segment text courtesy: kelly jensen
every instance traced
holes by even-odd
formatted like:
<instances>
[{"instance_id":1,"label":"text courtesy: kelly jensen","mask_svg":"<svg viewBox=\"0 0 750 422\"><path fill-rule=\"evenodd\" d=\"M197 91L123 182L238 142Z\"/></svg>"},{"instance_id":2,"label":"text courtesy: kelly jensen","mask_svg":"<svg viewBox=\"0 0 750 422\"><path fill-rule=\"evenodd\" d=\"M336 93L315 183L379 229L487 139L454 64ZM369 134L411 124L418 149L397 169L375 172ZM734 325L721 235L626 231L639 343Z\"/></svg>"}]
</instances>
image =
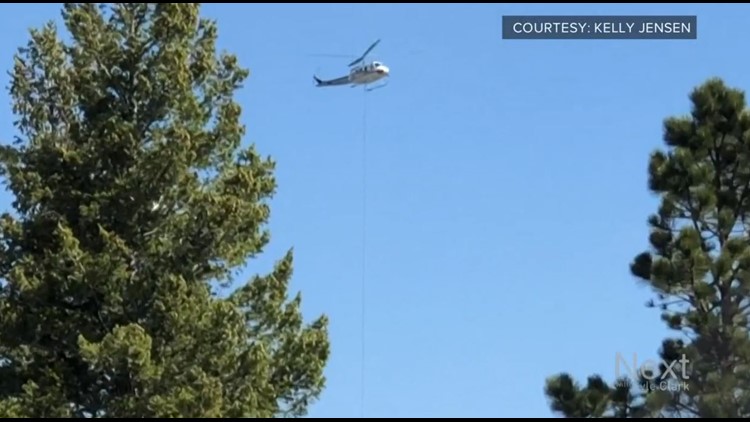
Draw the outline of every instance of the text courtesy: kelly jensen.
<instances>
[{"instance_id":1,"label":"text courtesy: kelly jensen","mask_svg":"<svg viewBox=\"0 0 750 422\"><path fill-rule=\"evenodd\" d=\"M502 39L697 39L697 16L502 16Z\"/></svg>"}]
</instances>

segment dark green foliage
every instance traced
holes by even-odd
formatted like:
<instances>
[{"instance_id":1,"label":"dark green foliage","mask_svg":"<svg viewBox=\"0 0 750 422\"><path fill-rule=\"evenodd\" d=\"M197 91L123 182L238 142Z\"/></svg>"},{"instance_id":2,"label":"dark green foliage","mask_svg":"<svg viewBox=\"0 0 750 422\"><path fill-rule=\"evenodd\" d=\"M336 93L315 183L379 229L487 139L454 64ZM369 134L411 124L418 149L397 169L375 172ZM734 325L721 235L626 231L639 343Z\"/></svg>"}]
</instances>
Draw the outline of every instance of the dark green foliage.
<instances>
[{"instance_id":1,"label":"dark green foliage","mask_svg":"<svg viewBox=\"0 0 750 422\"><path fill-rule=\"evenodd\" d=\"M669 150L653 152L649 165L649 188L662 199L658 212L649 218L651 251L638 255L631 265L631 272L654 289L659 299L650 305L663 309L662 318L669 327L679 332L678 338L665 340L660 354L663 361L671 363L686 358L688 365L675 364L671 373L663 364L654 380L617 380L614 385L624 388L619 394L616 388L604 388L598 382L581 388L565 374L549 378L545 394L551 399L553 410L567 417L585 416L594 417L750 417L750 344L747 327L750 285L750 120L743 92L726 86L721 80L712 79L694 90L690 97L693 109L690 116L668 118L664 123L664 140ZM669 381L673 387L667 389L661 381Z\"/></svg>"},{"instance_id":2,"label":"dark green foliage","mask_svg":"<svg viewBox=\"0 0 750 422\"><path fill-rule=\"evenodd\" d=\"M274 161L262 158L253 147L239 150L245 128L240 123L240 108L232 97L248 74L231 54L216 54L216 24L200 18L198 4L120 4L109 7L91 4L66 4L62 14L72 41L64 44L52 24L31 32L31 42L16 55L11 87L19 135L14 145L1 148L1 170L16 198L14 216L3 214L0 231L0 417L262 417L303 415L322 390L329 349L326 317L321 317L308 326L302 321L299 296L288 301L287 288L292 272L292 251L280 260L272 274L255 278L226 298L218 298L211 290L216 282L224 285L235 268L263 250L270 237L264 227L269 215L268 199L275 193Z\"/></svg>"}]
</instances>

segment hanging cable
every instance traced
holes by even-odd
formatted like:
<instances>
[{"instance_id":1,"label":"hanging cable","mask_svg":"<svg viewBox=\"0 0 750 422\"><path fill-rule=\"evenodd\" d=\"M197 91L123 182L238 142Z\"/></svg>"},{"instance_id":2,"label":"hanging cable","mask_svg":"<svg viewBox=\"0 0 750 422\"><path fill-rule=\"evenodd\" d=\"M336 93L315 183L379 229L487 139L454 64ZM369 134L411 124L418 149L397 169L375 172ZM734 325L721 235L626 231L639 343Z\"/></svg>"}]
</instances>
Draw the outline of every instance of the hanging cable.
<instances>
[{"instance_id":1,"label":"hanging cable","mask_svg":"<svg viewBox=\"0 0 750 422\"><path fill-rule=\"evenodd\" d=\"M366 302L366 239L367 207L367 136L367 90L363 89L363 112L362 123L363 127L362 138L362 269L361 292L361 392L361 417L365 418L365 376L366 336L365 332Z\"/></svg>"}]
</instances>

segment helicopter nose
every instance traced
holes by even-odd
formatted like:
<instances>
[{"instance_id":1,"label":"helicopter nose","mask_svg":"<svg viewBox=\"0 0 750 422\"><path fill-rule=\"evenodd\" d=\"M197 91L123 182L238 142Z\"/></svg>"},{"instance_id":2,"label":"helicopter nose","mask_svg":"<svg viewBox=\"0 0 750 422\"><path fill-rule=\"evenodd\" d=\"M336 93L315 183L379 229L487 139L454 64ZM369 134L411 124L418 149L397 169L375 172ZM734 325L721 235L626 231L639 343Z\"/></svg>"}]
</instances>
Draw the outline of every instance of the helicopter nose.
<instances>
[{"instance_id":1,"label":"helicopter nose","mask_svg":"<svg viewBox=\"0 0 750 422\"><path fill-rule=\"evenodd\" d=\"M389 68L386 66L381 66L379 70L379 74L380 73L388 75L389 73Z\"/></svg>"}]
</instances>

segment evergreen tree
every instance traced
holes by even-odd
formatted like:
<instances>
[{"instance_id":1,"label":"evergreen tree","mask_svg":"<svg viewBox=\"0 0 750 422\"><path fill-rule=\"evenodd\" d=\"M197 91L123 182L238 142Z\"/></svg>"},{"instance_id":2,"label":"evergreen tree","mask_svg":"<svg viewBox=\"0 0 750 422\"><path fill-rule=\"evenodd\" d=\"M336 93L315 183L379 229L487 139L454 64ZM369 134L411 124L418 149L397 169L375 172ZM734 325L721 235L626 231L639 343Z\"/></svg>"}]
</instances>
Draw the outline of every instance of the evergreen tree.
<instances>
[{"instance_id":1,"label":"evergreen tree","mask_svg":"<svg viewBox=\"0 0 750 422\"><path fill-rule=\"evenodd\" d=\"M624 377L609 386L598 376L591 376L585 386L579 385L566 373L547 380L546 393L552 404L552 409L568 417L750 417L750 342L747 331L750 284L750 114L746 109L745 92L727 87L720 79L711 79L691 93L692 111L690 116L668 118L664 124L664 140L668 150L651 153L649 168L649 189L660 196L660 205L657 212L649 218L651 252L640 253L631 264L631 272L655 291L657 298L648 305L662 309L662 320L680 335L663 342L661 353L663 364L651 372L642 369L643 378L635 380Z\"/></svg>"},{"instance_id":2,"label":"evergreen tree","mask_svg":"<svg viewBox=\"0 0 750 422\"><path fill-rule=\"evenodd\" d=\"M267 276L257 276L225 298L214 293L217 286L227 287L236 267L262 251L270 236L264 227L269 217L268 199L275 193L274 161L261 157L254 147L240 149L245 129L240 123L241 109L232 96L248 75L233 55L216 53L217 24L199 17L199 4L119 4L107 6L92 4L65 4L62 15L71 40L64 43L53 23L32 31L29 43L15 57L11 87L18 137L0 151L0 167L15 198L13 212L2 215L0 230L0 417L263 417L303 415L324 387L323 371L329 352L326 316L305 324L300 313L300 297L286 297L293 266L291 249Z\"/></svg>"}]
</instances>

